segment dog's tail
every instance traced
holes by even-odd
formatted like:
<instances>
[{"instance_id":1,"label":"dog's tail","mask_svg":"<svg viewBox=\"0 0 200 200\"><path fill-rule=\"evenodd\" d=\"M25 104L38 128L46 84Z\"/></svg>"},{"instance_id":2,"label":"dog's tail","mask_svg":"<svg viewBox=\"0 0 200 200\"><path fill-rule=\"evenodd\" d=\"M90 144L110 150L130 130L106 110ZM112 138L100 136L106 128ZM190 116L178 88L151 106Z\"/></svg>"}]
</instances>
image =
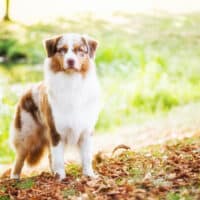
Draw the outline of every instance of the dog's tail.
<instances>
[{"instance_id":1,"label":"dog's tail","mask_svg":"<svg viewBox=\"0 0 200 200\"><path fill-rule=\"evenodd\" d=\"M33 166L38 164L42 157L43 157L44 153L46 150L48 146L46 141L40 141L39 144L35 145L29 152L26 158L26 162L27 162L29 166Z\"/></svg>"}]
</instances>

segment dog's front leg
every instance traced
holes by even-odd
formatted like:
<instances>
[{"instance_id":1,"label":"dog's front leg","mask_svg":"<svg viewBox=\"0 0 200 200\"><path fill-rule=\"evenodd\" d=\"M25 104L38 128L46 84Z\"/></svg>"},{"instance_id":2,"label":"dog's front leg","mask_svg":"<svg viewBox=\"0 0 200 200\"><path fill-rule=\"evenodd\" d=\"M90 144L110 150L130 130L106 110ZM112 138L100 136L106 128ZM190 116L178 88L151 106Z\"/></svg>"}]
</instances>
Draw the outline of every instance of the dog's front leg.
<instances>
[{"instance_id":1,"label":"dog's front leg","mask_svg":"<svg viewBox=\"0 0 200 200\"><path fill-rule=\"evenodd\" d=\"M53 117L51 108L49 104L47 95L44 95L42 101L43 104L41 105L42 111L44 115L45 121L48 128L48 134L50 141L50 145L49 160L51 171L53 171L54 174L58 174L60 179L61 179L65 178L64 159L64 144L61 139L60 135L57 131L55 126L54 119Z\"/></svg>"},{"instance_id":2,"label":"dog's front leg","mask_svg":"<svg viewBox=\"0 0 200 200\"><path fill-rule=\"evenodd\" d=\"M95 175L93 171L92 164L93 147L92 135L93 134L89 133L90 134L84 133L79 144L81 157L83 170L83 174L91 177L95 177Z\"/></svg>"},{"instance_id":3,"label":"dog's front leg","mask_svg":"<svg viewBox=\"0 0 200 200\"><path fill-rule=\"evenodd\" d=\"M55 174L59 175L59 179L64 179L66 175L65 173L64 162L64 145L62 141L61 142L60 140L58 144L54 146L52 144L51 149L51 166L52 164L51 168L54 174Z\"/></svg>"}]
</instances>

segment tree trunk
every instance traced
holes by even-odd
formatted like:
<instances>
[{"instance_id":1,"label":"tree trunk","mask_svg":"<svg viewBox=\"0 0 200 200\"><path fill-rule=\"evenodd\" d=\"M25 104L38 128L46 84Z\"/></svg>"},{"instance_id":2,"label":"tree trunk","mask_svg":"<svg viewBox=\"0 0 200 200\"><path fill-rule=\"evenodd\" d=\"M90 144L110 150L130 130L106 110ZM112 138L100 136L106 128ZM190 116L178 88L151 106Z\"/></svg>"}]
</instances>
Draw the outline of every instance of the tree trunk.
<instances>
[{"instance_id":1,"label":"tree trunk","mask_svg":"<svg viewBox=\"0 0 200 200\"><path fill-rule=\"evenodd\" d=\"M4 18L5 21L11 21L10 16L10 0L5 0L5 4L6 8Z\"/></svg>"}]
</instances>

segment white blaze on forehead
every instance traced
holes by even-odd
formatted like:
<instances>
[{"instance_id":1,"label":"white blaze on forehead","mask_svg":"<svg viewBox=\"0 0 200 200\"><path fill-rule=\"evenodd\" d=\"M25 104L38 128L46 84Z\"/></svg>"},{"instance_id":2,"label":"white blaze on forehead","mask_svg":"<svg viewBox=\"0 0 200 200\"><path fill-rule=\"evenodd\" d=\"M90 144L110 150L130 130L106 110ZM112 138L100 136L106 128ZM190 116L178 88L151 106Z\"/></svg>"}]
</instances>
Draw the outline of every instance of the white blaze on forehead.
<instances>
[{"instance_id":1,"label":"white blaze on forehead","mask_svg":"<svg viewBox=\"0 0 200 200\"><path fill-rule=\"evenodd\" d=\"M62 36L57 45L57 48L61 48L62 46L67 45L69 49L72 49L75 43L80 43L81 41L81 37L82 37L81 35L72 33L73 34L66 34Z\"/></svg>"}]
</instances>

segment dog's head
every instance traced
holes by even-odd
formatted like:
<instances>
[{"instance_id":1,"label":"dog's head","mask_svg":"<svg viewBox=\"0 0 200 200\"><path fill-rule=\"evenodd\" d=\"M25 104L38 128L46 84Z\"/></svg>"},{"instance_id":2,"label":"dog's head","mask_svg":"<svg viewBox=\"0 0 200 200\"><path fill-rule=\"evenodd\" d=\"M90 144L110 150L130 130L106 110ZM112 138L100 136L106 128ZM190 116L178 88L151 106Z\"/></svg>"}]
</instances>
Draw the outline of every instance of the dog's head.
<instances>
[{"instance_id":1,"label":"dog's head","mask_svg":"<svg viewBox=\"0 0 200 200\"><path fill-rule=\"evenodd\" d=\"M88 70L90 66L90 61L94 59L97 46L97 42L93 39L87 36L85 36L77 34L64 34L59 36L58 36L45 40L44 44L46 49L47 55L51 60L50 66L52 71L57 72L76 73L80 73L85 74Z\"/></svg>"}]
</instances>

